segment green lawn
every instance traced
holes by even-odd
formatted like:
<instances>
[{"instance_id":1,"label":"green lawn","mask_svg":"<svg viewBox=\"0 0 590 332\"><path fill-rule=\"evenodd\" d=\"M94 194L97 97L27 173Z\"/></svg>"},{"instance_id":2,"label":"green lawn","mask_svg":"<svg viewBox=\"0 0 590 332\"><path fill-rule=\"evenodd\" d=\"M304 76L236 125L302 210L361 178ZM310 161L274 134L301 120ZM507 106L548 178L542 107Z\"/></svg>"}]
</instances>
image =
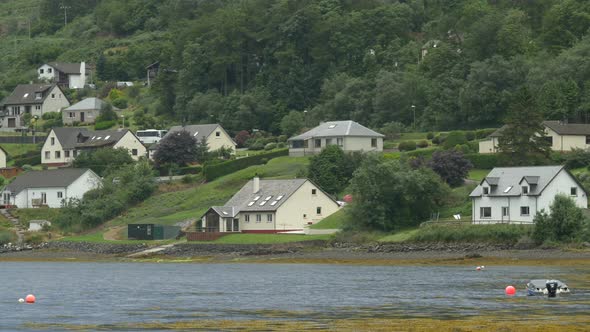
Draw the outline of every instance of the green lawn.
<instances>
[{"instance_id":1,"label":"green lawn","mask_svg":"<svg viewBox=\"0 0 590 332\"><path fill-rule=\"evenodd\" d=\"M318 223L315 224L310 227L312 229L341 229L343 224L345 220L348 216L346 213L345 209L341 209L333 214L325 218Z\"/></svg>"},{"instance_id":2,"label":"green lawn","mask_svg":"<svg viewBox=\"0 0 590 332\"><path fill-rule=\"evenodd\" d=\"M297 242L313 240L327 240L331 238L331 235L302 235L280 234L245 234L242 233L238 234L234 234L223 236L215 241L207 242L198 242L201 243L236 244L269 244L282 243Z\"/></svg>"},{"instance_id":3,"label":"green lawn","mask_svg":"<svg viewBox=\"0 0 590 332\"><path fill-rule=\"evenodd\" d=\"M408 240L414 236L419 230L419 228L410 228L408 229L402 230L390 235L384 237L380 239L379 238L379 242L403 242Z\"/></svg>"},{"instance_id":4,"label":"green lawn","mask_svg":"<svg viewBox=\"0 0 590 332\"><path fill-rule=\"evenodd\" d=\"M22 155L30 151L34 151L40 148L38 144L18 144L6 143L2 143L0 146L13 158L17 156Z\"/></svg>"},{"instance_id":5,"label":"green lawn","mask_svg":"<svg viewBox=\"0 0 590 332\"><path fill-rule=\"evenodd\" d=\"M103 236L103 230L98 232L82 235L65 237L56 241L77 242L107 243L131 244L147 243L151 245L162 245L172 243L176 243L186 241L184 240L177 240L173 239L167 240L157 240L159 241L151 240L121 240L113 241L105 240Z\"/></svg>"},{"instance_id":6,"label":"green lawn","mask_svg":"<svg viewBox=\"0 0 590 332\"><path fill-rule=\"evenodd\" d=\"M28 224L32 220L47 220L52 221L56 218L59 213L59 209L47 208L26 208L22 209L12 209L11 214L18 218L20 222L24 224Z\"/></svg>"},{"instance_id":7,"label":"green lawn","mask_svg":"<svg viewBox=\"0 0 590 332\"><path fill-rule=\"evenodd\" d=\"M199 218L211 206L223 204L247 182L257 174L264 179L283 179L294 178L299 171L306 169L308 162L308 157L279 157L271 160L265 165L253 166L214 180L215 181L180 191L154 195L139 205L127 211L106 225L123 225L131 223L156 223L168 225L172 225L183 220Z\"/></svg>"},{"instance_id":8,"label":"green lawn","mask_svg":"<svg viewBox=\"0 0 590 332\"><path fill-rule=\"evenodd\" d=\"M468 179L477 181L481 181L491 170L487 169L474 169L470 170L468 175Z\"/></svg>"}]
</instances>

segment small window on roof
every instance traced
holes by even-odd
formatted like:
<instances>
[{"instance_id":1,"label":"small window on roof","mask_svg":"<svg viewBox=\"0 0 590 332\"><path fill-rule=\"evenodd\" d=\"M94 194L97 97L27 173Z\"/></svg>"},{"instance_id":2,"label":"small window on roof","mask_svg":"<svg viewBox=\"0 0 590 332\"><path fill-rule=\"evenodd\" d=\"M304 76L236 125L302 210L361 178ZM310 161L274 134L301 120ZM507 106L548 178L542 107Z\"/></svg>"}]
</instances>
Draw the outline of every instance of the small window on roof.
<instances>
[{"instance_id":1,"label":"small window on roof","mask_svg":"<svg viewBox=\"0 0 590 332\"><path fill-rule=\"evenodd\" d=\"M251 206L256 202L252 201L248 203L248 206Z\"/></svg>"},{"instance_id":2,"label":"small window on roof","mask_svg":"<svg viewBox=\"0 0 590 332\"><path fill-rule=\"evenodd\" d=\"M264 199L268 201L269 200L272 198L272 194L271 196L268 196Z\"/></svg>"},{"instance_id":3,"label":"small window on roof","mask_svg":"<svg viewBox=\"0 0 590 332\"><path fill-rule=\"evenodd\" d=\"M329 125L329 129L332 129L336 127L338 125L334 124L330 124L332 125Z\"/></svg>"},{"instance_id":4,"label":"small window on roof","mask_svg":"<svg viewBox=\"0 0 590 332\"><path fill-rule=\"evenodd\" d=\"M109 135L105 137L105 141L106 140L110 138L110 135Z\"/></svg>"},{"instance_id":5,"label":"small window on roof","mask_svg":"<svg viewBox=\"0 0 590 332\"><path fill-rule=\"evenodd\" d=\"M95 139L99 140L103 137L98 137Z\"/></svg>"},{"instance_id":6,"label":"small window on roof","mask_svg":"<svg viewBox=\"0 0 590 332\"><path fill-rule=\"evenodd\" d=\"M196 137L197 136L199 132L198 131L194 133L193 136Z\"/></svg>"},{"instance_id":7,"label":"small window on roof","mask_svg":"<svg viewBox=\"0 0 590 332\"><path fill-rule=\"evenodd\" d=\"M23 97L23 98L27 98L29 94L27 93L25 93Z\"/></svg>"},{"instance_id":8,"label":"small window on roof","mask_svg":"<svg viewBox=\"0 0 590 332\"><path fill-rule=\"evenodd\" d=\"M259 200L261 196L257 196L254 198L254 202L255 201Z\"/></svg>"},{"instance_id":9,"label":"small window on roof","mask_svg":"<svg viewBox=\"0 0 590 332\"><path fill-rule=\"evenodd\" d=\"M227 215L229 214L225 211L223 211L221 212L225 215Z\"/></svg>"},{"instance_id":10,"label":"small window on roof","mask_svg":"<svg viewBox=\"0 0 590 332\"><path fill-rule=\"evenodd\" d=\"M512 186L507 187L504 191L504 193L508 193L512 188Z\"/></svg>"},{"instance_id":11,"label":"small window on roof","mask_svg":"<svg viewBox=\"0 0 590 332\"><path fill-rule=\"evenodd\" d=\"M92 139L95 139L96 137L97 136L93 136Z\"/></svg>"},{"instance_id":12,"label":"small window on roof","mask_svg":"<svg viewBox=\"0 0 590 332\"><path fill-rule=\"evenodd\" d=\"M276 198L277 201L283 198L284 196L285 195L281 195Z\"/></svg>"},{"instance_id":13,"label":"small window on roof","mask_svg":"<svg viewBox=\"0 0 590 332\"><path fill-rule=\"evenodd\" d=\"M258 204L261 206L265 205L267 202L266 200L262 201Z\"/></svg>"},{"instance_id":14,"label":"small window on roof","mask_svg":"<svg viewBox=\"0 0 590 332\"><path fill-rule=\"evenodd\" d=\"M277 204L279 202L277 201L273 201L273 203L272 201L270 205L273 206Z\"/></svg>"}]
</instances>

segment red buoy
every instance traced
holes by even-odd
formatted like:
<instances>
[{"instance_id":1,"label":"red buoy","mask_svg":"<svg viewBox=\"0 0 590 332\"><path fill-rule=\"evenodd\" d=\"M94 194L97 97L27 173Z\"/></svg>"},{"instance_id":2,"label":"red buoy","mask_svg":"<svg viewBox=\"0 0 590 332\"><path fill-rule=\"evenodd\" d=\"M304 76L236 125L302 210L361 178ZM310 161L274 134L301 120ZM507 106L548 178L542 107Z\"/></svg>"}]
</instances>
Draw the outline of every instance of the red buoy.
<instances>
[{"instance_id":1,"label":"red buoy","mask_svg":"<svg viewBox=\"0 0 590 332\"><path fill-rule=\"evenodd\" d=\"M507 286L505 290L506 295L511 296L515 295L516 291L515 287L514 287L510 285L511 286Z\"/></svg>"},{"instance_id":2,"label":"red buoy","mask_svg":"<svg viewBox=\"0 0 590 332\"><path fill-rule=\"evenodd\" d=\"M34 295L30 294L28 295L27 295L25 299L26 303L35 303L36 299Z\"/></svg>"}]
</instances>

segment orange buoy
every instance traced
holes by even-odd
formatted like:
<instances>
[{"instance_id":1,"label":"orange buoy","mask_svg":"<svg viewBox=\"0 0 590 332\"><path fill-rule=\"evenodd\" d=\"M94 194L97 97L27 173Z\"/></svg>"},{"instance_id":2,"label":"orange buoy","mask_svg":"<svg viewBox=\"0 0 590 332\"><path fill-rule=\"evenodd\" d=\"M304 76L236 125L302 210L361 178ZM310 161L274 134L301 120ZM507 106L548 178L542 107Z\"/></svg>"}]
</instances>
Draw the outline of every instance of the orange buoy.
<instances>
[{"instance_id":1,"label":"orange buoy","mask_svg":"<svg viewBox=\"0 0 590 332\"><path fill-rule=\"evenodd\" d=\"M511 286L507 286L505 290L506 295L511 296L515 295L516 291L515 287L514 287L510 285Z\"/></svg>"},{"instance_id":2,"label":"orange buoy","mask_svg":"<svg viewBox=\"0 0 590 332\"><path fill-rule=\"evenodd\" d=\"M34 295L30 294L28 295L27 295L25 299L26 303L35 303L36 299Z\"/></svg>"}]
</instances>

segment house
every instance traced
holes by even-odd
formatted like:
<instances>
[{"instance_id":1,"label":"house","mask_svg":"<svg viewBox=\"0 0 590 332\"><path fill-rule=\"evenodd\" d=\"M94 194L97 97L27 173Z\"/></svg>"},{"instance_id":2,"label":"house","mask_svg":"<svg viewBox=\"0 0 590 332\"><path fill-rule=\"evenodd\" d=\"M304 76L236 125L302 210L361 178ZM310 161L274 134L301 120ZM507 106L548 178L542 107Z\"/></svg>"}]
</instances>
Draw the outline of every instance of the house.
<instances>
[{"instance_id":1,"label":"house","mask_svg":"<svg viewBox=\"0 0 590 332\"><path fill-rule=\"evenodd\" d=\"M146 148L132 132L126 129L114 130L91 131L85 128L73 128L60 127L51 129L44 143L41 152L41 160L43 165L52 166L62 166L71 163L77 156L80 152L102 148L124 148L128 150L135 161L146 154Z\"/></svg>"},{"instance_id":2,"label":"house","mask_svg":"<svg viewBox=\"0 0 590 332\"><path fill-rule=\"evenodd\" d=\"M96 119L100 114L103 109L110 106L112 109L117 111L118 109L109 105L109 104L98 98L93 97L89 98L86 98L79 102L67 108L62 111L62 122L65 124L70 125L74 123L83 123L90 124L95 123Z\"/></svg>"},{"instance_id":3,"label":"house","mask_svg":"<svg viewBox=\"0 0 590 332\"><path fill-rule=\"evenodd\" d=\"M1 146L0 149L0 169L3 169L7 167L7 160L8 154Z\"/></svg>"},{"instance_id":4,"label":"house","mask_svg":"<svg viewBox=\"0 0 590 332\"><path fill-rule=\"evenodd\" d=\"M223 206L212 206L201 218L201 222L196 227L203 232L214 232L273 233L289 231L301 231L307 226L316 223L340 209L336 201L308 179L262 180L258 177L255 177L245 185Z\"/></svg>"},{"instance_id":5,"label":"house","mask_svg":"<svg viewBox=\"0 0 590 332\"><path fill-rule=\"evenodd\" d=\"M587 208L587 192L571 173L562 166L535 166L533 167L510 167L494 168L469 195L472 200L472 222L477 223L532 223L536 214L543 209L548 212L556 195L561 194L571 197L579 208Z\"/></svg>"},{"instance_id":6,"label":"house","mask_svg":"<svg viewBox=\"0 0 590 332\"><path fill-rule=\"evenodd\" d=\"M181 131L186 131L197 140L199 144L204 138L208 145L209 151L214 151L223 147L231 149L234 154L237 145L225 130L218 124L202 124L200 125L172 126L162 139L175 134ZM158 148L158 144L150 145L150 158L153 158L153 155Z\"/></svg>"},{"instance_id":7,"label":"house","mask_svg":"<svg viewBox=\"0 0 590 332\"><path fill-rule=\"evenodd\" d=\"M20 175L3 189L2 194L3 204L16 206L20 208L28 208L43 207L58 208L62 206L62 202L74 198L81 199L87 191L97 188L101 185L101 178L89 169L62 168L62 169L35 171L30 171Z\"/></svg>"},{"instance_id":8,"label":"house","mask_svg":"<svg viewBox=\"0 0 590 332\"><path fill-rule=\"evenodd\" d=\"M289 145L289 156L300 156L318 154L328 145L338 145L346 152L361 151L367 152L370 151L383 151L383 141L384 135L380 134L353 121L333 121L321 123L320 125L302 134L288 139Z\"/></svg>"},{"instance_id":9,"label":"house","mask_svg":"<svg viewBox=\"0 0 590 332\"><path fill-rule=\"evenodd\" d=\"M153 81L157 76L159 72L160 66L160 65L159 61L146 66L147 76L147 84L148 88L153 82Z\"/></svg>"},{"instance_id":10,"label":"house","mask_svg":"<svg viewBox=\"0 0 590 332\"><path fill-rule=\"evenodd\" d=\"M546 139L550 142L552 150L562 152L570 151L577 148L586 150L590 148L590 124L575 124L565 123L561 121L544 121L543 124L545 131ZM479 153L494 153L498 152L498 143L499 139L502 135L502 131L507 127L503 126L490 135L488 139L479 143Z\"/></svg>"},{"instance_id":11,"label":"house","mask_svg":"<svg viewBox=\"0 0 590 332\"><path fill-rule=\"evenodd\" d=\"M17 86L10 95L0 102L0 127L6 131L12 131L24 128L25 124L21 117L25 114L29 114L40 117L44 114L50 112L59 112L64 108L70 106L70 102L57 85L53 84L23 84Z\"/></svg>"},{"instance_id":12,"label":"house","mask_svg":"<svg viewBox=\"0 0 590 332\"><path fill-rule=\"evenodd\" d=\"M87 75L91 75L91 71L85 62L75 63L70 63L52 62L41 65L38 69L38 79L41 81L52 82L69 89L81 89L85 87L87 80Z\"/></svg>"}]
</instances>

